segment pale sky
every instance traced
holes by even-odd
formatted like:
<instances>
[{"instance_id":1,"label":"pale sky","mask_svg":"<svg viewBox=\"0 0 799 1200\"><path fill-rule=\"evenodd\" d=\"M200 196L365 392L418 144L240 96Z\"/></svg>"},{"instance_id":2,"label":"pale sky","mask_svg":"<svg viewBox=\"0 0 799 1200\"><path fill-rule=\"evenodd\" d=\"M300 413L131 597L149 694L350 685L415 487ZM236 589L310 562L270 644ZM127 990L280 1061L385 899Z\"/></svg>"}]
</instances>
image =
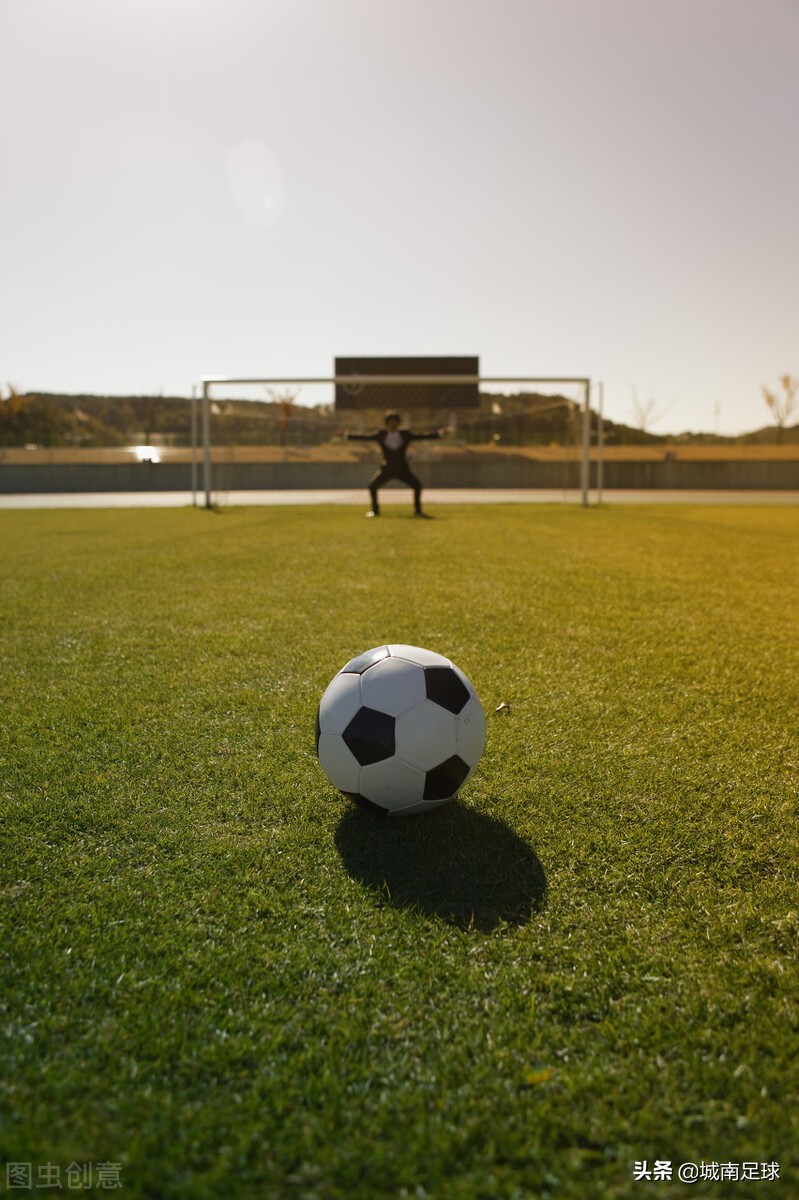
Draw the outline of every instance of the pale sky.
<instances>
[{"instance_id":1,"label":"pale sky","mask_svg":"<svg viewBox=\"0 0 799 1200\"><path fill-rule=\"evenodd\" d=\"M585 375L604 382L606 415L633 424L633 388L662 414L654 430L742 432L768 423L760 388L799 367L799 0L0 0L0 384L28 391L188 394L204 375L330 375L337 355L478 355L486 375Z\"/></svg>"}]
</instances>

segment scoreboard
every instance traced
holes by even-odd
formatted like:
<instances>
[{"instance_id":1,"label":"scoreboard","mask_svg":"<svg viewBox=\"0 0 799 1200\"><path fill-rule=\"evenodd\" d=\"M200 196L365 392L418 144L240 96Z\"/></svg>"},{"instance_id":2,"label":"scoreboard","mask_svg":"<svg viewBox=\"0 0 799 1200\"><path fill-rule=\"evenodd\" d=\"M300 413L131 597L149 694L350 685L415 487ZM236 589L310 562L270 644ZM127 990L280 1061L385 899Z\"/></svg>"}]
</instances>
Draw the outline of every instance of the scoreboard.
<instances>
[{"instance_id":1,"label":"scoreboard","mask_svg":"<svg viewBox=\"0 0 799 1200\"><path fill-rule=\"evenodd\" d=\"M479 386L475 379L479 374L479 357L336 357L335 362L335 376L353 375L353 382L336 383L335 406L337 410L397 410L403 412L416 409L479 409ZM404 382L401 376L472 376L476 381L466 383ZM369 376L396 376L396 382L369 384Z\"/></svg>"}]
</instances>

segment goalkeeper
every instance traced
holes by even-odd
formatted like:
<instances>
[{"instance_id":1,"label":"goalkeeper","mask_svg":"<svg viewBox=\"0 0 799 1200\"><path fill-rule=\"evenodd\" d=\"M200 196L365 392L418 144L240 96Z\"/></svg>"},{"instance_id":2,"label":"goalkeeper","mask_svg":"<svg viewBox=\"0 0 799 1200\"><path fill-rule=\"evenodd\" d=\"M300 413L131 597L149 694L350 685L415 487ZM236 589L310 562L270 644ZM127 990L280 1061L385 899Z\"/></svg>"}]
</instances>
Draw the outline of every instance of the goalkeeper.
<instances>
[{"instance_id":1,"label":"goalkeeper","mask_svg":"<svg viewBox=\"0 0 799 1200\"><path fill-rule=\"evenodd\" d=\"M415 433L406 428L401 428L401 418L397 412L387 412L384 419L385 428L371 434L356 434L345 431L343 435L347 440L375 441L380 445L383 461L382 466L368 485L373 508L365 515L370 518L380 516L378 490L391 479L397 479L411 487L414 495L414 514L417 518L426 516L421 507L422 482L411 470L406 458L408 446L414 441L437 439L451 431L447 428L423 433Z\"/></svg>"}]
</instances>

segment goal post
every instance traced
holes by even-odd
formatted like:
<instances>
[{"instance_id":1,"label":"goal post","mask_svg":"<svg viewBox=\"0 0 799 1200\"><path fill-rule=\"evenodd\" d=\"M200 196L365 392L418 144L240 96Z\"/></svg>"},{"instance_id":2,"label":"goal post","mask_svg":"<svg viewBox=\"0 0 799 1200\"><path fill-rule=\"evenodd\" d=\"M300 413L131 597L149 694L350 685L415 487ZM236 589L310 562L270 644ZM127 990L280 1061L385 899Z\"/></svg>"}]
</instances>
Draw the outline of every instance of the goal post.
<instances>
[{"instance_id":1,"label":"goal post","mask_svg":"<svg viewBox=\"0 0 799 1200\"><path fill-rule=\"evenodd\" d=\"M395 388L398 384L431 386L488 385L554 386L565 385L582 389L580 475L581 506L587 507L589 503L591 412L590 408L591 378L578 376L542 377L516 376L490 376L462 374L362 374L348 373L329 376L264 377L204 376L202 380L202 405L203 481L206 509L212 508L211 412L213 390L223 386L256 386L268 389L272 388L317 385L340 386L351 389L361 386Z\"/></svg>"}]
</instances>

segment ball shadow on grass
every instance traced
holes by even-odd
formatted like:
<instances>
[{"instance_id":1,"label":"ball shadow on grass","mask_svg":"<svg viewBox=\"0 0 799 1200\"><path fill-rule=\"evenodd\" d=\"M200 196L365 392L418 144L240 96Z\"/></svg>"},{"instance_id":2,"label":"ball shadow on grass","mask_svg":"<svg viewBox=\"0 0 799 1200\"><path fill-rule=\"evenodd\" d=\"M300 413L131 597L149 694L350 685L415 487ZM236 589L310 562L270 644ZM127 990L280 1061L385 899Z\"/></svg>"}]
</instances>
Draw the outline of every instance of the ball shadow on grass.
<instances>
[{"instance_id":1,"label":"ball shadow on grass","mask_svg":"<svg viewBox=\"0 0 799 1200\"><path fill-rule=\"evenodd\" d=\"M516 926L523 925L545 904L546 878L541 862L528 844L501 821L467 808L454 801L426 815L387 819L355 806L345 813L336 829L335 842L347 872L393 906L413 909L427 916L437 916L461 928L490 932L503 923Z\"/></svg>"}]
</instances>

